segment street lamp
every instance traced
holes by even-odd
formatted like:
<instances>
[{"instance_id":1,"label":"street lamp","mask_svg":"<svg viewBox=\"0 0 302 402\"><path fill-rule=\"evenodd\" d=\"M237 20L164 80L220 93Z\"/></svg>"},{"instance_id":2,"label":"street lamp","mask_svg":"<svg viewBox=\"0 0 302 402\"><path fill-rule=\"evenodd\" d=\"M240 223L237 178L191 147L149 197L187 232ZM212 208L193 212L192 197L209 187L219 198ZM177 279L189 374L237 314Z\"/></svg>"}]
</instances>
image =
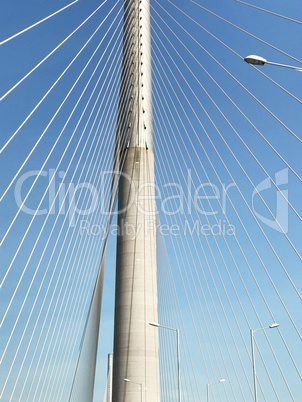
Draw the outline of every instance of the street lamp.
<instances>
[{"instance_id":1,"label":"street lamp","mask_svg":"<svg viewBox=\"0 0 302 402\"><path fill-rule=\"evenodd\" d=\"M225 379L221 379L221 380L211 383L208 383L207 386L207 402L209 402L209 388L210 386L218 383L222 383L226 381Z\"/></svg>"},{"instance_id":2,"label":"street lamp","mask_svg":"<svg viewBox=\"0 0 302 402\"><path fill-rule=\"evenodd\" d=\"M277 63L267 61L265 58L255 55L250 55L246 57L243 60L249 64L255 65L262 66L266 64L274 65L278 66L283 67L294 69L300 71L302 71L302 68L288 65Z\"/></svg>"},{"instance_id":3,"label":"street lamp","mask_svg":"<svg viewBox=\"0 0 302 402\"><path fill-rule=\"evenodd\" d=\"M176 332L177 336L177 355L178 373L178 398L179 402L181 402L181 389L180 370L180 354L179 335L179 329L176 329L169 327L161 325L155 322L150 322L149 325L159 328L162 328L170 330Z\"/></svg>"},{"instance_id":4,"label":"street lamp","mask_svg":"<svg viewBox=\"0 0 302 402\"><path fill-rule=\"evenodd\" d=\"M141 391L141 402L143 402L143 384L141 383L130 380L127 378L125 378L124 381L129 383L130 382L135 384L140 385Z\"/></svg>"},{"instance_id":5,"label":"street lamp","mask_svg":"<svg viewBox=\"0 0 302 402\"><path fill-rule=\"evenodd\" d=\"M254 345L254 333L258 331L269 329L271 329L279 327L279 324L275 323L274 323L266 327L261 328L254 330L250 330L251 334L251 339L252 357L253 376L254 386L254 401L257 402L257 393L256 374L255 360Z\"/></svg>"}]
</instances>

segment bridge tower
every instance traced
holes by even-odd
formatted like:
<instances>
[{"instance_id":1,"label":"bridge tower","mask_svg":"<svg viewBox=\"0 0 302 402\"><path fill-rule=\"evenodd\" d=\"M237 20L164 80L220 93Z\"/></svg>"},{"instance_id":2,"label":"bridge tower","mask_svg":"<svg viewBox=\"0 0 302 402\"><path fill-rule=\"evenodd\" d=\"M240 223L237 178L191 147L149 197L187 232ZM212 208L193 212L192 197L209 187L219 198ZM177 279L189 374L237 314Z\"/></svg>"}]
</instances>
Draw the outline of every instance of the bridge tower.
<instances>
[{"instance_id":1,"label":"bridge tower","mask_svg":"<svg viewBox=\"0 0 302 402\"><path fill-rule=\"evenodd\" d=\"M150 0L124 0L124 24L123 57L116 149L119 155L121 177L119 183L118 206L119 213L118 218L119 233L117 241L116 284L113 367L113 384L112 397L113 402L153 402L160 402L159 381L158 331L148 323L158 321L157 292L156 238L156 212L154 182L153 123L152 104L151 51L150 16ZM130 380L125 382L125 378Z\"/></svg>"}]
</instances>

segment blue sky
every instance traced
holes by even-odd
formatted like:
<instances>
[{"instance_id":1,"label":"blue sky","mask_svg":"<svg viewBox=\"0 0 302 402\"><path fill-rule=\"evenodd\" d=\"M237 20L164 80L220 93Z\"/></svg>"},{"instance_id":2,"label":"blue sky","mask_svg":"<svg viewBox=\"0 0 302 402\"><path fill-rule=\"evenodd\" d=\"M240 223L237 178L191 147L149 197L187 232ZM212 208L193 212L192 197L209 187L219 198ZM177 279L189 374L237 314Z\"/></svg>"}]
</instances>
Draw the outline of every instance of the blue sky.
<instances>
[{"instance_id":1,"label":"blue sky","mask_svg":"<svg viewBox=\"0 0 302 402\"><path fill-rule=\"evenodd\" d=\"M264 325L272 324L269 308L281 328L268 333L276 357L293 395L299 395L301 384L281 337L285 340L296 362L301 361L300 340L273 286L273 282L296 326L301 327L298 297L288 277L301 289L301 261L297 255L301 250L301 223L297 216L267 179L267 174L278 182L294 208L301 216L301 183L292 171L301 174L301 143L294 135L301 137L301 102L283 91L197 25L193 20L209 31L242 57L255 53L270 61L299 66L299 62L256 40L188 1L172 1L191 18L187 17L169 2L151 0L153 67L154 123L156 178L162 197L179 196L179 187L184 191L184 206L187 201L188 169L191 173L193 192L201 184L207 184L202 204L195 205L217 213L164 214L161 201L158 205L161 224L185 226L187 221L214 227L217 223L234 225L236 237L210 236L164 236L184 323L180 321L163 249L159 254L159 275L164 279L159 283L160 319L182 329L182 354L189 356L185 341L184 327L190 344L190 351L201 397L205 398L205 384L216 380L220 375L228 379L221 390L214 385L212 396L219 400L228 400L228 395L246 395L246 400L253 400L246 379L240 371L241 364L245 365L248 379L252 385L251 367L244 343L249 344L249 327L243 315L244 311L252 328L259 328L259 317ZM121 55L118 50L122 4L120 0L98 32L51 93L3 151L1 161L1 196L9 184L102 39L101 46L55 119L1 202L1 240L18 210L16 203L16 183L24 174L40 169L99 61L100 66L44 168L45 175L39 179L26 204L34 209L46 190L52 170L58 167L54 189L58 188L66 170L65 191L69 182L90 182L101 192L98 175L111 167L117 107ZM47 340L49 317L42 330L43 321L38 315L40 306L45 316L48 304L54 312L56 299L67 311L73 302L62 297L66 287L72 297L85 290L87 295L79 322L75 344L79 343L83 323L99 262L102 239L98 236L91 236L82 242L79 236L75 242L77 255L67 247L68 241L79 233L79 222L70 232L56 202L56 211L49 218L34 253L30 256L46 215L36 217L9 272L5 274L33 217L21 211L1 248L1 281L5 278L1 292L1 318L20 280L20 284L1 330L6 345L28 289L32 286L3 362L4 374L0 379L1 390L40 285L45 294L49 282L49 293L45 301L39 296L15 362L6 392L12 388L32 333L33 338L20 379L35 352L35 343L46 363L50 357L38 342L40 332ZM0 97L4 94L86 19L102 2L94 0L80 1L68 9L24 34L0 46L1 62ZM0 144L2 148L114 6L115 1L109 1L73 37L0 103L1 129ZM195 2L301 61L300 25L249 7L232 0L211 2ZM115 237L110 235L106 269L95 400L103 396L106 373L107 354L112 352L115 248ZM7 38L68 4L67 1L35 1L19 2L12 0L0 4L0 41ZM280 399L291 400L287 388L263 333L257 333L258 345ZM267 65L260 70L301 100L301 72ZM282 1L254 0L252 4L299 20L300 2L296 0L288 4ZM278 212L287 236L297 251L293 249L284 235L268 224L272 218L257 194L253 196L253 189L261 183L264 190L261 195L274 214ZM92 138L96 128L90 120L83 138L86 121L95 101L103 114L98 137ZM257 368L261 386L267 389L267 400L275 400L275 395L257 351ZM174 353L163 351L163 371L173 385L167 388L173 391L175 384L167 366ZM85 114L73 136L73 132L103 68L104 72ZM257 256L232 206L232 201L261 258ZM233 76L277 117L272 116L235 81ZM34 180L34 175L23 184L22 195L26 194ZM178 197L166 204L171 213L178 208ZM103 223L96 210L89 218L89 222ZM244 282L258 314L258 319L243 287ZM182 368L186 379L194 370L184 364ZM196 385L184 388L186 393L198 394ZM48 209L51 196L48 194L40 207ZM216 350L216 359L207 357L207 348ZM228 357L228 352L233 356L240 382ZM78 205L89 200L84 193L77 198ZM190 316L190 309L198 305L194 323ZM229 186L230 200L223 195L223 186ZM20 395L23 386L19 381L15 396ZM232 337L236 340L242 361L237 354ZM165 345L167 335L161 333L161 344ZM92 246L89 260L84 253ZM225 199L226 215L220 208ZM74 363L77 350L70 351ZM261 297L261 292L268 301L268 308ZM226 349L225 342L229 347L225 357L221 351ZM50 375L42 368L43 379ZM225 94L241 109L241 114ZM210 314L217 332L211 328ZM117 15L108 36L106 32ZM249 208L258 214L254 220ZM290 165L291 171L276 153ZM252 276L243 254L252 268ZM83 280L76 285L72 278ZM30 257L28 266L24 272L25 263ZM52 280L59 279L57 288ZM231 249L234 260L228 250L227 243ZM213 99L215 106L201 85ZM88 259L89 270L84 271ZM241 336L235 317L240 324ZM65 149L66 154L58 166ZM242 304L242 310L234 288ZM216 59L211 58L202 47ZM58 324L63 321L60 314ZM181 27L189 32L190 38Z\"/></svg>"}]
</instances>

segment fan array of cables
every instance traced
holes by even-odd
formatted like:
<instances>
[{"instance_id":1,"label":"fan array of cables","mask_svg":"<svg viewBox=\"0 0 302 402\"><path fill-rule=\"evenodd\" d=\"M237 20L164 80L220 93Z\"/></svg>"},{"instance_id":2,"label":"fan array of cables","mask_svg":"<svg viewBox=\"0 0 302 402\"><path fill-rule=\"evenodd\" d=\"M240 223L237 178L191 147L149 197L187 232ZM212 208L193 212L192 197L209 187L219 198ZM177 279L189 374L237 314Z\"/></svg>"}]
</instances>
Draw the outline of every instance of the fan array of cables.
<instances>
[{"instance_id":1,"label":"fan array of cables","mask_svg":"<svg viewBox=\"0 0 302 402\"><path fill-rule=\"evenodd\" d=\"M24 36L27 43L36 45L36 54L47 54L32 67L33 58L24 57L23 71L16 71L17 83L5 90L1 100L2 112L8 117L13 104L15 119L6 121L1 140L2 168L6 173L2 181L1 202L6 215L2 215L1 236L1 400L68 400L78 356L78 351L101 258L110 199L120 84L123 28L123 2L106 1L88 6L75 2L69 5L67 16L66 7L50 15L47 27L44 17L40 34L43 42L35 31L37 24L32 25L19 36L3 42L1 51L11 54ZM64 36L65 28L68 33L63 39L56 37L49 44L45 37L60 27ZM54 42L60 43L52 48ZM26 68L29 72L23 75Z\"/></svg>"},{"instance_id":2,"label":"fan array of cables","mask_svg":"<svg viewBox=\"0 0 302 402\"><path fill-rule=\"evenodd\" d=\"M301 275L301 212L298 199L301 194L300 157L301 136L297 116L301 107L301 96L294 86L300 72L273 67L262 70L244 63L243 59L256 48L277 60L289 60L297 67L301 67L300 60L266 39L255 36L264 14L268 25L283 15L267 15L268 10L249 9L248 18L235 18L243 2L205 5L203 1L154 1L152 5L152 34L155 149L160 221L158 239L162 238L161 256L158 260L159 310L163 325L181 329L181 385L184 401L203 400L207 391L213 400L254 400L254 373L259 400L297 400L301 387L301 372L299 350L301 343L301 319L299 315ZM174 400L177 394L176 335L162 330L161 352L163 356L161 372L164 387L163 400ZM251 339L255 350L252 356ZM266 28L262 34L269 36Z\"/></svg>"}]
</instances>

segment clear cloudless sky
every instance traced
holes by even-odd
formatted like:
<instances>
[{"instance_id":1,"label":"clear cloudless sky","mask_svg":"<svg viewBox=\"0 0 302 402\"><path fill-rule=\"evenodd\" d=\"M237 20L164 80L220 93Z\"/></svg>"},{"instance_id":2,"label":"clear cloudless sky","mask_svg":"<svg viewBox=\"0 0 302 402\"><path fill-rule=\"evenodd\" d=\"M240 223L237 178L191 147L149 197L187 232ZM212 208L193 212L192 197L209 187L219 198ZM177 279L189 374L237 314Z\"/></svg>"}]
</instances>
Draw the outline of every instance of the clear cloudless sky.
<instances>
[{"instance_id":1,"label":"clear cloudless sky","mask_svg":"<svg viewBox=\"0 0 302 402\"><path fill-rule=\"evenodd\" d=\"M259 317L264 326L271 324L272 315L280 325L280 331L268 332L278 364L269 349L264 335L257 332L257 367L261 386L267 393L267 400L276 400L276 396L260 358L259 349L281 401L292 400L278 367L279 363L296 401L301 395L301 381L283 342L283 338L301 371L301 343L293 324L301 330L300 300L289 279L301 291L301 261L297 255L302 251L301 220L301 182L293 172L301 176L301 139L301 125L302 73L290 69L268 65L258 68L280 87L241 59L250 54L257 54L273 62L301 66L301 25L230 0L200 1L195 2L275 47L271 47L239 30L187 0L163 1L151 0L153 68L154 122L156 179L162 199L156 200L161 224L185 226L186 220L217 228L217 219L225 229L232 223L245 256L252 269L252 275L234 237L226 236L233 254L234 261L220 232L214 236L196 235L186 238L182 232L176 236L164 236L179 303L185 322L180 322L176 300L167 300L173 293L165 269L169 270L162 249L158 259L159 281L159 318L161 322L181 327L182 337L182 355L188 354L184 333L185 327L201 399L205 399L205 385L222 377L228 378L222 392L214 386L212 396L219 400L242 400L242 391L247 400L252 400L252 395L242 370L243 364L252 387L252 370L244 339L250 354L250 328L259 329ZM122 0L117 5L100 30L57 86L0 155L0 186L2 195L18 171L15 181L0 204L0 234L2 239L18 209L16 202L16 181L24 174L40 169L102 54L107 52L100 65L107 73L106 60L112 61L116 51L109 55L114 43L120 43L120 26L108 50L106 46L112 36L104 37L114 17L119 14L110 32L115 29L122 16ZM0 98L76 28L102 3L98 0L81 0L65 11L14 39L0 46ZM2 388L44 272L60 229L56 228L40 268L35 271L58 211L57 205L24 275L23 269L46 216L37 217L0 291L0 313L2 318L21 277L21 283L1 330L1 355L12 331L25 294L36 272L35 281L4 360L0 386ZM2 148L110 11L116 2L108 0L94 17L0 103L0 144ZM113 351L115 236L111 234L108 247L94 401L102 400L106 384L107 354ZM0 5L0 42L69 4L67 0L39 1L3 0ZM39 180L26 205L37 206L46 187L50 169L55 169L66 147L67 153L58 171L65 172L78 142L80 146L65 180L68 187L84 142L80 142L85 123L81 122L71 145L67 150L68 141L89 97L86 93L44 169L47 175ZM208 213L174 214L180 198L162 203L163 199L177 194L176 186L164 186L168 183L176 183L187 195L188 168L192 177L193 191L201 183L208 183L206 194L215 198L204 199L203 207ZM0 249L0 278L2 282L32 217L22 211ZM300 0L250 0L251 4L302 21ZM74 91L21 171L20 167L99 43L105 37L104 42ZM86 279L74 289L80 294L87 282L88 296L83 308L86 313L98 267L102 242L95 236L91 236L91 244L95 245L90 264L92 281ZM100 170L111 169L117 105L117 100L113 106L112 127L104 129L100 137L108 140L108 160L102 158ZM275 216L277 212L287 236L272 227L272 218L250 182L256 186L263 182L266 189L261 194ZM111 78L116 78L109 87L116 91L112 98L118 100L120 57L114 64L109 75L101 80L105 88ZM20 351L24 354L36 319L40 327L42 322L37 311L43 302L40 297ZM285 206L283 198L267 179L267 173L278 183L297 213ZM16 360L8 385L11 391L22 361L22 356ZM76 346L71 359L74 364L85 317L78 317L80 330L74 341ZM230 186L228 193L235 207L226 199L226 214L222 212L223 186ZM72 181L76 183L82 173L90 172L83 160ZM242 226L242 221L267 270L265 271ZM163 374L167 375L167 355L161 353ZM258 214L255 221L241 196L239 189L250 207ZM195 305L198 311L193 324L190 311ZM62 256L57 259L64 268L63 255L71 253L65 247ZM190 399L190 387L184 386L184 398ZM193 372L183 364L183 377ZM47 196L40 208L49 208L49 200ZM32 183L31 179L23 187L23 196ZM251 92L270 112L264 109L247 91ZM86 218L92 223L98 211ZM103 89L100 98L111 98ZM161 332L161 346L168 342ZM56 190L62 177L57 172ZM16 397L21 393L22 384L17 386ZM52 285L51 290L61 299L57 289ZM240 363L234 340L243 359ZM29 356L34 354L34 346L30 348ZM194 384L192 394L198 399ZM188 269L198 270L190 276ZM79 220L73 231L79 231ZM97 82L94 76L90 89ZM235 358L231 365L229 355ZM235 376L234 363L239 379ZM252 307L246 289L253 302ZM7 392L3 400L9 400ZM71 370L66 383L71 379Z\"/></svg>"}]
</instances>

